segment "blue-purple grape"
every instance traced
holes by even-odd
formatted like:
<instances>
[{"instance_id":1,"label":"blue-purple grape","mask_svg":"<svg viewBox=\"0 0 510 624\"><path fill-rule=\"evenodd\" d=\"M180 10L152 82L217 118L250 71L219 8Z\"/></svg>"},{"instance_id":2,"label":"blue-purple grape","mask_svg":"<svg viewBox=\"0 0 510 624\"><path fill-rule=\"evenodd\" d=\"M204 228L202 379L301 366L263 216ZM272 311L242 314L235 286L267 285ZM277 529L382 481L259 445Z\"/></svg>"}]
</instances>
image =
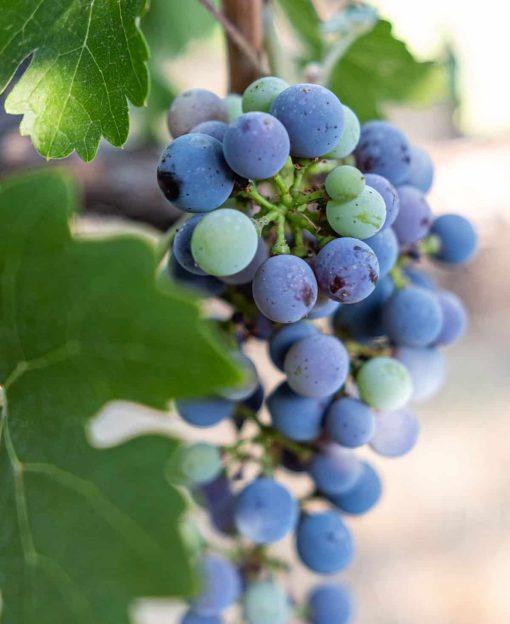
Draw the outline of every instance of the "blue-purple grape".
<instances>
[{"instance_id":1,"label":"blue-purple grape","mask_svg":"<svg viewBox=\"0 0 510 624\"><path fill-rule=\"evenodd\" d=\"M436 338L436 344L443 345L451 344L459 340L466 330L468 322L468 316L467 311L462 301L453 293L445 290L437 292L437 296L442 312L442 324L439 334Z\"/></svg>"},{"instance_id":2,"label":"blue-purple grape","mask_svg":"<svg viewBox=\"0 0 510 624\"><path fill-rule=\"evenodd\" d=\"M453 214L445 214L436 218L432 224L431 233L438 237L440 245L438 252L434 254L434 258L444 263L453 265L466 263L473 257L477 250L478 244L478 236L471 222L459 215Z\"/></svg>"},{"instance_id":3,"label":"blue-purple grape","mask_svg":"<svg viewBox=\"0 0 510 624\"><path fill-rule=\"evenodd\" d=\"M195 228L202 219L204 215L196 215L185 221L177 230L174 237L172 247L172 253L176 261L187 271L197 275L206 275L206 272L197 265L192 255L191 248L191 239Z\"/></svg>"},{"instance_id":4,"label":"blue-purple grape","mask_svg":"<svg viewBox=\"0 0 510 624\"><path fill-rule=\"evenodd\" d=\"M406 185L398 188L398 192L400 205L397 217L393 224L393 228L401 245L410 245L417 242L428 234L432 224L432 211L423 193L415 187Z\"/></svg>"},{"instance_id":5,"label":"blue-purple grape","mask_svg":"<svg viewBox=\"0 0 510 624\"><path fill-rule=\"evenodd\" d=\"M226 419L232 416L236 405L231 401L227 399L215 397L200 399L184 399L176 401L176 406L180 416L188 423L196 427L208 427L213 426Z\"/></svg>"},{"instance_id":6,"label":"blue-purple grape","mask_svg":"<svg viewBox=\"0 0 510 624\"><path fill-rule=\"evenodd\" d=\"M422 402L432 397L440 390L444 383L446 375L446 363L443 354L439 349L432 347L426 348L398 347L395 351L395 356L407 369L411 377L413 386L413 391L411 399L414 402Z\"/></svg>"},{"instance_id":7,"label":"blue-purple grape","mask_svg":"<svg viewBox=\"0 0 510 624\"><path fill-rule=\"evenodd\" d=\"M361 475L353 487L347 492L335 495L328 496L330 501L343 512L353 515L359 515L369 512L379 501L382 494L382 484L378 474L370 464L363 462Z\"/></svg>"},{"instance_id":8,"label":"blue-purple grape","mask_svg":"<svg viewBox=\"0 0 510 624\"><path fill-rule=\"evenodd\" d=\"M348 107L343 104L344 118L344 128L340 140L337 144L325 157L329 159L342 159L350 155L358 144L361 132L361 126L359 120L353 111Z\"/></svg>"},{"instance_id":9,"label":"blue-purple grape","mask_svg":"<svg viewBox=\"0 0 510 624\"><path fill-rule=\"evenodd\" d=\"M332 440L344 447L349 448L357 448L369 442L372 438L374 434L376 421L373 410L365 403L357 399L349 397L342 397L331 404L326 415L325 428Z\"/></svg>"},{"instance_id":10,"label":"blue-purple grape","mask_svg":"<svg viewBox=\"0 0 510 624\"><path fill-rule=\"evenodd\" d=\"M411 146L411 161L409 174L405 180L405 184L413 186L417 188L424 193L427 193L430 189L432 185L434 176L434 167L433 162L429 154L423 149L416 146Z\"/></svg>"},{"instance_id":11,"label":"blue-purple grape","mask_svg":"<svg viewBox=\"0 0 510 624\"><path fill-rule=\"evenodd\" d=\"M235 502L235 498L231 488L231 484L226 475L221 474L215 479L206 483L200 484L198 491L200 495L199 500L207 509L211 523L216 530L226 535L232 535L235 531L234 514Z\"/></svg>"},{"instance_id":12,"label":"blue-purple grape","mask_svg":"<svg viewBox=\"0 0 510 624\"><path fill-rule=\"evenodd\" d=\"M318 329L313 325L304 321L290 324L280 329L273 334L269 342L269 355L274 365L283 372L285 356L292 345L299 340L306 337L317 333Z\"/></svg>"},{"instance_id":13,"label":"blue-purple grape","mask_svg":"<svg viewBox=\"0 0 510 624\"><path fill-rule=\"evenodd\" d=\"M220 121L206 121L199 124L192 129L189 133L196 133L205 134L214 138L222 143L226 132L229 127L227 123Z\"/></svg>"},{"instance_id":14,"label":"blue-purple grape","mask_svg":"<svg viewBox=\"0 0 510 624\"><path fill-rule=\"evenodd\" d=\"M170 279L174 281L180 286L203 296L218 297L224 293L227 287L225 283L212 276L206 275L198 275L187 270L178 263L172 253L169 257L167 268Z\"/></svg>"},{"instance_id":15,"label":"blue-purple grape","mask_svg":"<svg viewBox=\"0 0 510 624\"><path fill-rule=\"evenodd\" d=\"M220 616L203 616L193 612L194 611L189 610L184 616L182 620L181 619L181 624L221 624Z\"/></svg>"},{"instance_id":16,"label":"blue-purple grape","mask_svg":"<svg viewBox=\"0 0 510 624\"><path fill-rule=\"evenodd\" d=\"M318 490L327 494L336 494L348 491L357 481L361 474L361 463L351 451L333 443L329 443L316 454L311 461L309 467L309 471Z\"/></svg>"},{"instance_id":17,"label":"blue-purple grape","mask_svg":"<svg viewBox=\"0 0 510 624\"><path fill-rule=\"evenodd\" d=\"M213 616L218 615L226 608L236 601L241 591L241 581L238 571L230 561L216 555L207 555L202 558L199 568L201 584L201 590L198 596L191 601L191 610L200 615L207 616Z\"/></svg>"},{"instance_id":18,"label":"blue-purple grape","mask_svg":"<svg viewBox=\"0 0 510 624\"><path fill-rule=\"evenodd\" d=\"M387 457L400 457L408 453L415 445L417 441L420 429L418 420L415 414L407 408L403 408L395 411L381 411L376 414L376 428L375 433L370 442L370 446L377 454Z\"/></svg>"},{"instance_id":19,"label":"blue-purple grape","mask_svg":"<svg viewBox=\"0 0 510 624\"><path fill-rule=\"evenodd\" d=\"M323 584L315 587L309 596L307 602L310 624L350 624L354 609L351 595L347 588L340 584L336 583L334 584Z\"/></svg>"},{"instance_id":20,"label":"blue-purple grape","mask_svg":"<svg viewBox=\"0 0 510 624\"><path fill-rule=\"evenodd\" d=\"M365 239L364 242L369 245L376 255L379 265L379 278L382 279L389 273L394 266L398 258L399 252L399 246L397 238L392 228L386 228L379 232L375 236Z\"/></svg>"},{"instance_id":21,"label":"blue-purple grape","mask_svg":"<svg viewBox=\"0 0 510 624\"><path fill-rule=\"evenodd\" d=\"M394 223L399 211L399 198L396 188L385 178L377 174L365 173L365 184L377 191L382 197L385 203L386 211L386 217L383 225L381 229L384 230L390 227Z\"/></svg>"},{"instance_id":22,"label":"blue-purple grape","mask_svg":"<svg viewBox=\"0 0 510 624\"><path fill-rule=\"evenodd\" d=\"M223 100L213 93L207 90L195 88L182 93L174 99L168 113L168 125L171 135L175 138L186 134L200 123L207 121L215 120L224 122L228 122L228 110Z\"/></svg>"}]
</instances>

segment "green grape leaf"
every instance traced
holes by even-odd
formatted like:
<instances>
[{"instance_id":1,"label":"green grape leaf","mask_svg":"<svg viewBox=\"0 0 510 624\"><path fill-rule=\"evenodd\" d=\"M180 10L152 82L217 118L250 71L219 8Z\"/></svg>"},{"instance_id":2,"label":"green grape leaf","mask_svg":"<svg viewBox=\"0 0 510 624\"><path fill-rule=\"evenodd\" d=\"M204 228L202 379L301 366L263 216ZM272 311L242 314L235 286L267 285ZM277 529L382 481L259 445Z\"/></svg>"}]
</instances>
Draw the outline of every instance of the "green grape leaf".
<instances>
[{"instance_id":1,"label":"green grape leaf","mask_svg":"<svg viewBox=\"0 0 510 624\"><path fill-rule=\"evenodd\" d=\"M313 3L311 0L278 0L279 4L295 31L300 37L300 41L305 45L307 49L309 60L320 58L323 47L323 42L320 28L321 22Z\"/></svg>"},{"instance_id":2,"label":"green grape leaf","mask_svg":"<svg viewBox=\"0 0 510 624\"><path fill-rule=\"evenodd\" d=\"M5 103L6 111L13 114L23 114L20 130L25 135L30 135L37 150L48 159L67 157L74 149L86 162L94 159L100 139L104 137L115 146L122 146L127 139L129 127L128 98L135 106L143 106L148 95L147 46L138 25L139 18L145 7L145 0L3 0L0 12L0 93L4 91L17 68L24 59L32 55L30 65L15 85Z\"/></svg>"},{"instance_id":3,"label":"green grape leaf","mask_svg":"<svg viewBox=\"0 0 510 624\"><path fill-rule=\"evenodd\" d=\"M421 81L426 80L435 64L428 62L418 62L408 49L405 43L394 37L390 23L381 19L370 32L356 40L337 64L332 73L329 87L339 96L343 103L352 108L362 121L384 117L384 103L405 101Z\"/></svg>"},{"instance_id":4,"label":"green grape leaf","mask_svg":"<svg viewBox=\"0 0 510 624\"><path fill-rule=\"evenodd\" d=\"M122 236L105 239L72 237L68 222L77 199L72 186L61 174L45 172L7 180L0 191L0 230L6 233L0 247L0 382L4 389L0 431L0 580L3 624L128 624L131 602L141 596L188 595L195 587L179 529L180 517L185 507L182 496L166 481L165 472L177 442L162 436L146 435L112 448L94 448L88 443L88 421L108 402L119 399L142 403L163 410L171 397L204 394L241 380L238 372L226 357L195 302L169 287L164 291L155 283L156 255L150 243L137 236Z\"/></svg>"}]
</instances>

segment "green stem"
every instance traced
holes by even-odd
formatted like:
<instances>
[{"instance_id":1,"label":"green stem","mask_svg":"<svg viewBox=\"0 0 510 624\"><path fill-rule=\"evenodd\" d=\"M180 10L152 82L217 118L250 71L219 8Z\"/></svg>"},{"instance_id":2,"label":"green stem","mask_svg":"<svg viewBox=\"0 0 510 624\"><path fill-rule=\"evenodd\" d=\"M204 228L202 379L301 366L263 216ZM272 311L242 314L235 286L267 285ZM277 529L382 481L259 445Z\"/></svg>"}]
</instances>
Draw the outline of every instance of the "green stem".
<instances>
[{"instance_id":1,"label":"green stem","mask_svg":"<svg viewBox=\"0 0 510 624\"><path fill-rule=\"evenodd\" d=\"M409 283L409 278L404 274L403 266L397 263L390 272L390 276L394 283L396 288L399 289L405 288Z\"/></svg>"},{"instance_id":2,"label":"green stem","mask_svg":"<svg viewBox=\"0 0 510 624\"><path fill-rule=\"evenodd\" d=\"M290 254L290 249L285 238L285 227L286 221L284 213L279 213L277 221L277 226L276 230L277 234L277 239L275 244L272 249L273 254Z\"/></svg>"},{"instance_id":3,"label":"green stem","mask_svg":"<svg viewBox=\"0 0 510 624\"><path fill-rule=\"evenodd\" d=\"M432 234L421 240L418 244L418 249L422 254L427 255L435 255L439 252L441 247L441 243L440 238L436 235Z\"/></svg>"},{"instance_id":4,"label":"green stem","mask_svg":"<svg viewBox=\"0 0 510 624\"><path fill-rule=\"evenodd\" d=\"M294 181L290 189L290 194L294 197L301 191L303 182L305 176L309 171L310 167L314 164L314 161L307 160L303 160L296 163L295 168L295 174Z\"/></svg>"},{"instance_id":5,"label":"green stem","mask_svg":"<svg viewBox=\"0 0 510 624\"><path fill-rule=\"evenodd\" d=\"M293 204L296 207L322 200L326 201L330 200L328 196L323 190L319 190L311 193L300 193L294 197Z\"/></svg>"},{"instance_id":6,"label":"green stem","mask_svg":"<svg viewBox=\"0 0 510 624\"><path fill-rule=\"evenodd\" d=\"M289 192L289 190L282 177L279 173L273 178L279 194L280 196L280 200L286 207L290 207L292 204L292 198Z\"/></svg>"},{"instance_id":7,"label":"green stem","mask_svg":"<svg viewBox=\"0 0 510 624\"><path fill-rule=\"evenodd\" d=\"M271 211L278 210L278 205L274 204L267 199L259 193L255 185L251 184L244 193L254 201L258 205L261 207Z\"/></svg>"}]
</instances>

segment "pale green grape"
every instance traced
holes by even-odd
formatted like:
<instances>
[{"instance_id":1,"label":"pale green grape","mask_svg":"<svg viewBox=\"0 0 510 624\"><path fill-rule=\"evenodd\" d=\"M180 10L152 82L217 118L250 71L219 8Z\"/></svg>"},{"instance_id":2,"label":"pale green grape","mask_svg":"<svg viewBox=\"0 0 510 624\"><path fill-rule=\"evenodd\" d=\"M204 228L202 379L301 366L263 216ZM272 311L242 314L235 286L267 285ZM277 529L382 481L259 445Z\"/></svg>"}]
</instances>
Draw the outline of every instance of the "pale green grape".
<instances>
[{"instance_id":1,"label":"pale green grape","mask_svg":"<svg viewBox=\"0 0 510 624\"><path fill-rule=\"evenodd\" d=\"M410 400L413 389L411 378L407 368L396 359L388 357L376 357L363 364L359 371L356 379L361 399L376 409L389 410L396 410L401 408Z\"/></svg>"},{"instance_id":2,"label":"pale green grape","mask_svg":"<svg viewBox=\"0 0 510 624\"><path fill-rule=\"evenodd\" d=\"M244 113L255 111L269 112L271 106L275 98L283 91L290 86L282 79L272 76L263 77L250 84L244 92L242 100L242 105Z\"/></svg>"},{"instance_id":3,"label":"pale green grape","mask_svg":"<svg viewBox=\"0 0 510 624\"><path fill-rule=\"evenodd\" d=\"M365 187L365 179L363 173L353 166L347 165L337 167L327 175L325 182L325 188L330 198L339 202L347 202L359 196Z\"/></svg>"},{"instance_id":4,"label":"pale green grape","mask_svg":"<svg viewBox=\"0 0 510 624\"><path fill-rule=\"evenodd\" d=\"M228 121L231 123L237 119L243 113L242 98L239 94L231 93L224 97L223 100L227 108L228 112Z\"/></svg>"},{"instance_id":5,"label":"pale green grape","mask_svg":"<svg viewBox=\"0 0 510 624\"><path fill-rule=\"evenodd\" d=\"M206 443L195 443L180 450L180 469L184 477L192 483L205 483L210 481L217 477L221 471L222 466L221 457L219 450L216 446Z\"/></svg>"},{"instance_id":6,"label":"pale green grape","mask_svg":"<svg viewBox=\"0 0 510 624\"><path fill-rule=\"evenodd\" d=\"M209 274L217 276L225 276L235 274L247 267L255 255L258 244L258 236L253 222L242 212L228 208L222 208L207 214L195 228L191 241L191 248L193 257L198 266Z\"/></svg>"},{"instance_id":7,"label":"pale green grape","mask_svg":"<svg viewBox=\"0 0 510 624\"><path fill-rule=\"evenodd\" d=\"M386 208L385 203L381 195L376 191L370 187L366 186L360 195L354 199L347 202L330 201L327 205L326 212L328 222L334 231L343 236L351 237L363 240L374 236L383 226L386 216Z\"/></svg>"},{"instance_id":8,"label":"pale green grape","mask_svg":"<svg viewBox=\"0 0 510 624\"><path fill-rule=\"evenodd\" d=\"M360 123L354 112L347 106L343 105L344 111L344 128L339 142L326 156L326 158L333 159L341 159L346 157L352 153L359 141L361 130Z\"/></svg>"},{"instance_id":9,"label":"pale green grape","mask_svg":"<svg viewBox=\"0 0 510 624\"><path fill-rule=\"evenodd\" d=\"M288 597L277 585L270 581L259 581L249 585L244 597L244 613L247 621L251 624L285 624L289 616L289 604Z\"/></svg>"}]
</instances>

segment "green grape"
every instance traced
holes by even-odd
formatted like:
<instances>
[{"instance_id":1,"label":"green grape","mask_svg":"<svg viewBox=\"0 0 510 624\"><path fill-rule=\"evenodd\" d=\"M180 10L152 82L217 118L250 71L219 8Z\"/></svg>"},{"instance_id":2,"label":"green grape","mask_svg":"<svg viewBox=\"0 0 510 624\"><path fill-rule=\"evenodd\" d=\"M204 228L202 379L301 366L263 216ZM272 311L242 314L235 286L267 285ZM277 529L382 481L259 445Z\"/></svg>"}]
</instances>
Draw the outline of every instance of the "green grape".
<instances>
[{"instance_id":1,"label":"green grape","mask_svg":"<svg viewBox=\"0 0 510 624\"><path fill-rule=\"evenodd\" d=\"M243 112L242 98L239 94L231 93L224 97L223 100L227 107L228 115L228 121L231 123L237 119Z\"/></svg>"},{"instance_id":2,"label":"green grape","mask_svg":"<svg viewBox=\"0 0 510 624\"><path fill-rule=\"evenodd\" d=\"M386 215L386 208L385 203L381 195L376 191L370 187L366 186L360 195L354 199L344 203L333 201L328 202L326 210L327 221L334 231L343 236L351 237L363 240L374 236L382 227L385 221Z\"/></svg>"},{"instance_id":3,"label":"green grape","mask_svg":"<svg viewBox=\"0 0 510 624\"><path fill-rule=\"evenodd\" d=\"M276 77L271 76L267 77L263 77L250 84L245 91L242 98L242 105L244 113L256 111L269 112L271 106L276 97L289 86L285 81Z\"/></svg>"},{"instance_id":4,"label":"green grape","mask_svg":"<svg viewBox=\"0 0 510 624\"><path fill-rule=\"evenodd\" d=\"M196 226L191 239L191 248L193 257L198 266L210 275L219 276L226 276L235 274L247 267L255 255L258 244L258 238L256 229L252 221L242 212L229 208L221 208L207 214Z\"/></svg>"},{"instance_id":5,"label":"green grape","mask_svg":"<svg viewBox=\"0 0 510 624\"><path fill-rule=\"evenodd\" d=\"M289 616L289 604L288 597L277 585L270 581L259 581L249 585L244 597L244 613L247 621L251 624L285 624Z\"/></svg>"},{"instance_id":6,"label":"green grape","mask_svg":"<svg viewBox=\"0 0 510 624\"><path fill-rule=\"evenodd\" d=\"M205 483L211 481L218 476L222 468L221 456L218 448L212 444L204 443L195 443L180 450L180 469L184 477L192 483Z\"/></svg>"},{"instance_id":7,"label":"green grape","mask_svg":"<svg viewBox=\"0 0 510 624\"><path fill-rule=\"evenodd\" d=\"M337 167L327 175L325 182L325 188L330 198L338 202L347 202L359 196L365 187L365 178L362 172L350 165L345 165Z\"/></svg>"},{"instance_id":8,"label":"green grape","mask_svg":"<svg viewBox=\"0 0 510 624\"><path fill-rule=\"evenodd\" d=\"M331 159L340 159L345 158L353 152L359 141L361 130L360 123L354 112L348 107L344 105L344 128L339 143L324 157Z\"/></svg>"},{"instance_id":9,"label":"green grape","mask_svg":"<svg viewBox=\"0 0 510 624\"><path fill-rule=\"evenodd\" d=\"M413 387L410 375L406 367L397 360L389 357L376 357L363 364L358 373L356 380L361 399L376 409L389 410L396 410L402 408L411 398Z\"/></svg>"}]
</instances>

